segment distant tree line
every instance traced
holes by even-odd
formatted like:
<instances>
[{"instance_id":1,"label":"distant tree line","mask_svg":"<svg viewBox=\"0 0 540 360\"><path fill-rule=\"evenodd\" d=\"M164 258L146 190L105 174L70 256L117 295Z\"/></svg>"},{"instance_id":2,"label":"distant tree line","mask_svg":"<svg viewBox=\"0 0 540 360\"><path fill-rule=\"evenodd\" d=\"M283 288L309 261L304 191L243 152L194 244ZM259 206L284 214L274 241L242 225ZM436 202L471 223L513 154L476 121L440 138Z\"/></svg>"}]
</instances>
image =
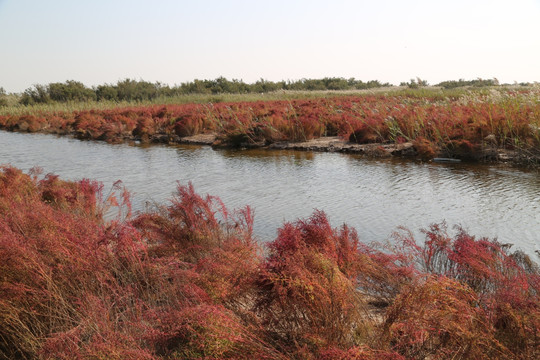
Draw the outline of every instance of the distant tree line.
<instances>
[{"instance_id":1,"label":"distant tree line","mask_svg":"<svg viewBox=\"0 0 540 360\"><path fill-rule=\"evenodd\" d=\"M264 93L282 90L298 90L302 91L321 90L357 90L393 86L388 83L382 83L376 80L364 82L353 78L348 79L342 78L304 79L293 81L283 81L275 82L262 79L250 84L235 79L229 80L223 77L212 80L196 80L171 87L158 82L154 83L129 79L121 80L114 84L105 84L90 88L80 82L71 80L61 83L51 83L47 85L35 85L27 89L22 93L19 102L25 105L40 103L80 101L99 101L103 100L118 101L137 101L150 100L160 97L168 97L189 94L233 94Z\"/></svg>"},{"instance_id":2,"label":"distant tree line","mask_svg":"<svg viewBox=\"0 0 540 360\"><path fill-rule=\"evenodd\" d=\"M406 86L410 88L414 89L422 87L429 86L428 82L417 77L416 79L412 79L408 82L402 82L401 81L400 86Z\"/></svg>"},{"instance_id":3,"label":"distant tree line","mask_svg":"<svg viewBox=\"0 0 540 360\"><path fill-rule=\"evenodd\" d=\"M141 80L125 79L119 81L115 84L105 84L92 87L88 87L79 81L69 80L63 83L50 83L46 85L35 85L27 89L21 94L9 94L17 99L20 104L26 105L56 102L89 101L140 101L151 100L162 97L170 97L191 94L204 94L208 95L231 94L265 93L283 90L309 91L346 90L358 90L392 86L394 85L374 80L365 82L354 78L328 77L320 79L304 79L293 81L281 81L275 82L261 79L253 83L245 83L244 81L235 79L229 80L223 77L219 77L213 80L196 80L173 86L165 85L158 82L153 83ZM497 79L483 79L479 78L475 80L454 80L444 81L435 85L447 89L463 87L479 87L496 86L500 84ZM417 77L407 82L403 82L399 85L411 88L429 86L428 82ZM8 94L0 86L0 106L6 106ZM519 85L526 86L531 83L520 83ZM17 100L10 100L10 103Z\"/></svg>"},{"instance_id":4,"label":"distant tree line","mask_svg":"<svg viewBox=\"0 0 540 360\"><path fill-rule=\"evenodd\" d=\"M434 85L446 89L452 89L462 87L481 87L498 86L499 82L496 78L492 79L483 79L479 78L474 80L464 80L464 79L444 81ZM418 77L416 79L412 79L408 82L401 82L399 86L405 86L414 89L422 87L429 86L428 82ZM528 83L519 85L529 85Z\"/></svg>"},{"instance_id":5,"label":"distant tree line","mask_svg":"<svg viewBox=\"0 0 540 360\"><path fill-rule=\"evenodd\" d=\"M499 81L495 78L491 79L483 79L479 78L474 80L468 80L460 79L456 81L454 80L448 81L444 81L436 85L444 88L445 89L451 89L461 87L482 87L495 86L499 85Z\"/></svg>"}]
</instances>

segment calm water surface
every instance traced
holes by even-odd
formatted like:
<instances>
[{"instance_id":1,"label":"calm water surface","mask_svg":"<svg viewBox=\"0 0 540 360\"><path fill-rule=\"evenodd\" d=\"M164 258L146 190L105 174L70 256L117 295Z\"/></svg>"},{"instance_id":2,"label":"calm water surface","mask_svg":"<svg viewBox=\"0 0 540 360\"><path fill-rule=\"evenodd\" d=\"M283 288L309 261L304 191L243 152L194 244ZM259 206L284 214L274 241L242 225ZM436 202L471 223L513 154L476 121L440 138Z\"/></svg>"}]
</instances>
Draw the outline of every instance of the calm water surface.
<instances>
[{"instance_id":1,"label":"calm water surface","mask_svg":"<svg viewBox=\"0 0 540 360\"><path fill-rule=\"evenodd\" d=\"M460 225L476 236L498 237L501 242L510 242L530 254L540 247L540 173L503 166L422 163L394 160L371 160L351 155L285 151L248 150L242 151L216 150L203 146L153 146L147 147L89 142L47 135L9 133L0 130L0 164L10 164L26 171L37 165L66 179L92 178L103 182L107 190L119 178L133 194L134 209L142 210L148 202L165 203L175 190L177 181L186 185L190 180L199 193L219 196L229 208L239 208L249 204L255 211L255 231L260 240L267 241L274 238L277 230L283 222L309 216L316 209L325 210L334 226L346 223L356 228L363 241L385 241L400 224L412 230L420 237L419 229L444 220L450 225Z\"/></svg>"}]
</instances>

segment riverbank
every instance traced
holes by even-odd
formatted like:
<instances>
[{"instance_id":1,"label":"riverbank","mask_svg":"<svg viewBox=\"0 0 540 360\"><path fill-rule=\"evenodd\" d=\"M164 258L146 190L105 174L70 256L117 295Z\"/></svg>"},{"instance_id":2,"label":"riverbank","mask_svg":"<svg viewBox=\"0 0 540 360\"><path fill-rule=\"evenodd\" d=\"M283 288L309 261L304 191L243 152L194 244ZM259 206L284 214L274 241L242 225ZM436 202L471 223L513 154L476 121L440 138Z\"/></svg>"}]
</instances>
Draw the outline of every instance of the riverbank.
<instances>
[{"instance_id":1,"label":"riverbank","mask_svg":"<svg viewBox=\"0 0 540 360\"><path fill-rule=\"evenodd\" d=\"M487 139L485 146L478 151L464 153L460 151L441 151L430 154L426 157L413 141L396 144L379 143L367 144L359 144L345 140L336 136L325 136L305 141L294 142L290 141L281 141L271 144L247 142L243 143L229 144L220 140L217 134L210 133L183 137L173 135L157 134L143 138L137 137L129 137L108 142L114 143L153 144L176 145L180 144L197 145L205 145L217 148L224 148L247 149L257 148L273 150L285 150L344 153L361 155L371 158L382 158L395 157L421 161L454 162L506 163L521 166L540 167L540 153L512 150L497 147ZM62 134L84 140L88 140L87 136L82 136L78 133ZM50 133L46 131L42 133Z\"/></svg>"},{"instance_id":2,"label":"riverbank","mask_svg":"<svg viewBox=\"0 0 540 360\"><path fill-rule=\"evenodd\" d=\"M183 137L175 136L159 135L149 139L145 142L173 145L178 144L205 145L217 148L238 148L242 149L255 148L274 150L286 150L345 153L361 155L371 158L385 158L392 157L405 158L413 160L444 162L459 162L464 161L486 163L504 163L536 167L540 165L540 154L528 152L499 148L487 139L484 148L474 153L463 153L459 151L440 151L427 158L423 156L413 142L394 144L377 143L371 144L359 144L348 141L336 136L322 137L300 142L282 141L266 145L264 142L254 143L249 142L231 145L221 141L215 133ZM141 143L140 139L131 139L127 142Z\"/></svg>"},{"instance_id":3,"label":"riverbank","mask_svg":"<svg viewBox=\"0 0 540 360\"><path fill-rule=\"evenodd\" d=\"M137 106L108 109L97 109L69 112L49 112L0 116L0 128L11 131L48 133L73 136L80 139L101 140L113 143L125 142L152 143L197 143L223 147L260 147L317 151L351 152L376 157L399 156L427 161L436 158L447 158L467 161L504 162L537 166L540 162L540 87L523 91L491 91L487 93L466 93L456 97L445 97L440 94L416 94L388 93L301 99L246 102Z\"/></svg>"},{"instance_id":4,"label":"riverbank","mask_svg":"<svg viewBox=\"0 0 540 360\"><path fill-rule=\"evenodd\" d=\"M540 154L527 154L522 152L500 148L489 144L478 152L464 156L459 151L455 152L446 151L435 153L433 158L423 158L413 142L408 142L397 144L386 144L382 143L368 144L358 144L346 141L339 137L322 137L307 141L299 142L282 141L267 145L263 143L255 144L247 143L238 145L242 148L259 148L275 150L289 150L323 152L331 152L357 154L373 158L381 158L394 157L441 162L476 161L486 163L508 163L518 165L529 165L536 166L540 164ZM175 139L167 143L207 145L217 147L228 146L218 141L216 134L205 134ZM158 143L162 139L156 139Z\"/></svg>"}]
</instances>

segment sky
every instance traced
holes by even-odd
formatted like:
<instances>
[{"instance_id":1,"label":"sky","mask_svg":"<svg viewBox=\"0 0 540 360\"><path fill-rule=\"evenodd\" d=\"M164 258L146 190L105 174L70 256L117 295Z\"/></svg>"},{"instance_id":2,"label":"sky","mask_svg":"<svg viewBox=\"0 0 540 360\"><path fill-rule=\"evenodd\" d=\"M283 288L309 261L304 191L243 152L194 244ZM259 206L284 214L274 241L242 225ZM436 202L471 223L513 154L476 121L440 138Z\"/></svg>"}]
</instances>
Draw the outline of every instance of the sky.
<instances>
[{"instance_id":1,"label":"sky","mask_svg":"<svg viewBox=\"0 0 540 360\"><path fill-rule=\"evenodd\" d=\"M449 1L427 0L284 0L261 1L253 0L201 0L195 1L173 0L0 0L0 86L9 92L21 92L33 85L70 80L80 81L89 86L116 82L127 78L174 85L197 79L214 79L220 76L252 83L261 78L273 81L308 78L339 77L381 81L396 84L418 77L432 84L447 80L497 78L501 83L540 82L540 0L457 0Z\"/></svg>"}]
</instances>

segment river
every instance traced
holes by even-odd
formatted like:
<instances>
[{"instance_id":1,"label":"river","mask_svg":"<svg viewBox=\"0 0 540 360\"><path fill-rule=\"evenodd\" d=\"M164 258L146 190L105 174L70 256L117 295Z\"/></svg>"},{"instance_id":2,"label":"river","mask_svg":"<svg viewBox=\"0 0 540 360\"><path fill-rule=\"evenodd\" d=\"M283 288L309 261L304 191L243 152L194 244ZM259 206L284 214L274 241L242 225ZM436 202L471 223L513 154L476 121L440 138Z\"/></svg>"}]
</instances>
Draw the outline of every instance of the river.
<instances>
[{"instance_id":1,"label":"river","mask_svg":"<svg viewBox=\"0 0 540 360\"><path fill-rule=\"evenodd\" d=\"M113 145L50 135L13 133L0 131L0 164L10 164L26 171L35 166L70 180L89 178L103 182L106 190L118 179L132 192L134 209L142 211L149 202L166 203L179 182L186 185L190 180L198 193L216 195L231 209L250 205L255 211L254 233L262 241L272 240L283 222L308 217L316 208L325 211L335 227L345 223L356 228L362 241L385 241L400 226L406 226L421 240L420 229L436 222L446 221L450 229L457 224L477 236L497 237L502 243L510 243L529 254L540 248L540 173L536 170L517 169L505 165L453 164L423 163L393 159L375 160L347 154L259 150L215 150L207 146L138 146L125 144Z\"/></svg>"}]
</instances>

